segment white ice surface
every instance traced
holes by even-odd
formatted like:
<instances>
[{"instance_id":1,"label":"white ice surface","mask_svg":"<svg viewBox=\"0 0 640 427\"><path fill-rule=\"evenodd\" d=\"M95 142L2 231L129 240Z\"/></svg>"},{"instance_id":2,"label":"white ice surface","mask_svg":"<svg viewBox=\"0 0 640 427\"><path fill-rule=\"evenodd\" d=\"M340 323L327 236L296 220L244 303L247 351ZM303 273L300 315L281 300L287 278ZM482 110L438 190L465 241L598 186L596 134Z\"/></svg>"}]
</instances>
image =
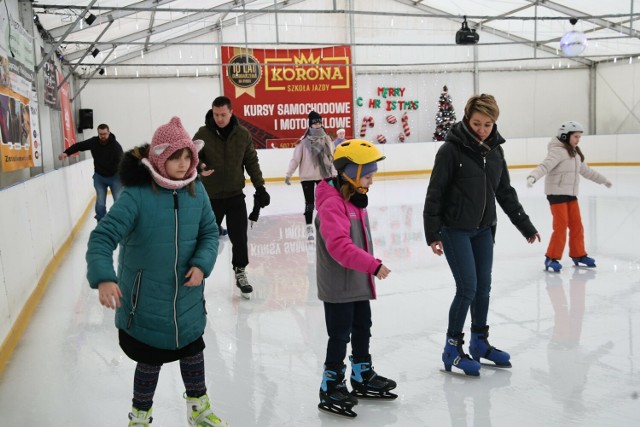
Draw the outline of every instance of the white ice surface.
<instances>
[{"instance_id":1,"label":"white ice surface","mask_svg":"<svg viewBox=\"0 0 640 427\"><path fill-rule=\"evenodd\" d=\"M480 379L442 373L441 351L444 344L448 310L455 288L446 260L431 253L424 240L422 214L428 177L376 180L371 190L369 211L376 253L393 272L387 280L378 282L379 299L373 303L372 354L376 371L397 381L398 400L390 402L362 401L355 409L359 416L351 421L317 411L318 395L326 344L322 303L316 298L314 246L304 236L302 191L299 185L267 184L273 202L249 232L250 252L249 279L255 290L251 301L241 299L233 281L229 239L223 238L216 266L206 285L208 324L204 337L207 386L217 414L235 427L266 426L577 426L640 425L640 351L635 344L640 338L640 169L631 167L599 168L615 185L610 189L583 180L579 199L585 228L587 250L597 261L597 269L574 269L565 251L561 274L543 272L542 264L552 221L541 183L528 190L525 185L526 170L510 172L522 203L543 237L543 242L529 245L501 212L499 219L490 310L491 343L512 354L513 369L482 368ZM119 349L112 311L100 307L96 292L87 287L84 254L94 220L89 219L46 291L0 380L0 426L125 426L130 408L134 364ZM177 362L163 367L155 399L153 427L186 426L183 387Z\"/></svg>"}]
</instances>

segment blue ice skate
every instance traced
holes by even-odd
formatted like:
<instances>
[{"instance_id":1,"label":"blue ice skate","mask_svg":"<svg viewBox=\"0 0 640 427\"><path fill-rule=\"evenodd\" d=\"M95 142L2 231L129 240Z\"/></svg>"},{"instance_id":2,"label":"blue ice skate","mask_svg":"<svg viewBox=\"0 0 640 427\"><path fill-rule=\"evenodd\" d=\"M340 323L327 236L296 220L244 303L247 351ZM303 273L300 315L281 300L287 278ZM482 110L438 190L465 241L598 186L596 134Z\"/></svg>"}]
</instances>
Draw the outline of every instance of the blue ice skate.
<instances>
[{"instance_id":1,"label":"blue ice skate","mask_svg":"<svg viewBox=\"0 0 640 427\"><path fill-rule=\"evenodd\" d=\"M446 343L442 355L442 359L446 372L451 372L453 366L462 370L467 376L479 376L479 372L481 367L480 363L471 359L464 351L462 347L463 343L464 334L460 333L453 337L447 335Z\"/></svg>"},{"instance_id":2,"label":"blue ice skate","mask_svg":"<svg viewBox=\"0 0 640 427\"><path fill-rule=\"evenodd\" d=\"M545 267L545 271L548 271L549 268L552 268L554 272L558 272L562 269L562 265L560 264L558 260L547 257L545 257L545 261L544 263Z\"/></svg>"},{"instance_id":3,"label":"blue ice skate","mask_svg":"<svg viewBox=\"0 0 640 427\"><path fill-rule=\"evenodd\" d=\"M583 264L587 267L593 268L596 267L595 261L596 260L592 258L585 255L585 256L573 258L572 256L572 259L576 267L577 266L581 266L578 264Z\"/></svg>"},{"instance_id":4,"label":"blue ice skate","mask_svg":"<svg viewBox=\"0 0 640 427\"><path fill-rule=\"evenodd\" d=\"M512 366L510 362L510 354L494 347L489 344L488 340L489 332L488 334L489 326L486 326L478 328L472 326L472 330L469 350L472 357L475 361L480 362L481 357L482 358L489 360L495 363L495 366L507 368Z\"/></svg>"}]
</instances>

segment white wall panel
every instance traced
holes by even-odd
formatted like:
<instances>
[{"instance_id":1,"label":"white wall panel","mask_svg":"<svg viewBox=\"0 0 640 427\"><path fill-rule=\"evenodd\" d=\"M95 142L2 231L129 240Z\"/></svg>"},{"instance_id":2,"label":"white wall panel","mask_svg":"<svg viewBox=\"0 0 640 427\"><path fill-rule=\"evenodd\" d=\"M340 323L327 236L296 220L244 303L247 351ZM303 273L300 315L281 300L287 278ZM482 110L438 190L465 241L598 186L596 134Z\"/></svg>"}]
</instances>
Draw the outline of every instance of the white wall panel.
<instances>
[{"instance_id":1,"label":"white wall panel","mask_svg":"<svg viewBox=\"0 0 640 427\"><path fill-rule=\"evenodd\" d=\"M94 108L94 128L100 123L107 123L115 134L125 150L150 141L155 130L162 124L167 123L174 114L180 117L186 130L193 135L204 123L205 112L209 109L214 98L220 94L217 80L209 78L169 78L167 79L139 79L116 81L102 80L92 81L82 93L85 108ZM86 130L84 138L96 135L98 130Z\"/></svg>"},{"instance_id":2,"label":"white wall panel","mask_svg":"<svg viewBox=\"0 0 640 427\"><path fill-rule=\"evenodd\" d=\"M598 118L596 132L606 134L614 134L635 133L640 126L640 65L638 60L631 65L626 60L610 64L603 64L598 66L596 76L596 98L595 109Z\"/></svg>"},{"instance_id":3,"label":"white wall panel","mask_svg":"<svg viewBox=\"0 0 640 427\"><path fill-rule=\"evenodd\" d=\"M2 224L2 239L0 239L0 250L4 267L4 280L10 318L14 321L38 280L37 271L32 262L33 246L33 235L30 228L30 213L27 206L27 186L32 186L29 181L2 191L2 203L3 209L0 209L0 224Z\"/></svg>"},{"instance_id":4,"label":"white wall panel","mask_svg":"<svg viewBox=\"0 0 640 427\"><path fill-rule=\"evenodd\" d=\"M523 72L484 72L480 74L480 83L479 92L489 93L495 96L500 108L500 116L498 120L498 126L502 135L506 138L542 137L555 135L560 124L568 120L578 121L588 128L588 72L584 70L569 70L559 71Z\"/></svg>"}]
</instances>

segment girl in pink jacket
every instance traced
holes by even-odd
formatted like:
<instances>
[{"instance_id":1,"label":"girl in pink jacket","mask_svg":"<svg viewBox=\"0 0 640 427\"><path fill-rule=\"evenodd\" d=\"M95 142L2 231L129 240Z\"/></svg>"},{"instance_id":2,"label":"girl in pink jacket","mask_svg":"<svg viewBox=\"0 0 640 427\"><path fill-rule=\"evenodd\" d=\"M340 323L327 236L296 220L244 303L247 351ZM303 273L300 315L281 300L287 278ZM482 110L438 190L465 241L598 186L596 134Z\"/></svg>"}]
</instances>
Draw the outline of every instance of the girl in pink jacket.
<instances>
[{"instance_id":1,"label":"girl in pink jacket","mask_svg":"<svg viewBox=\"0 0 640 427\"><path fill-rule=\"evenodd\" d=\"M320 181L316 191L316 199L318 214L315 221L318 232L317 249L317 275L318 297L324 302L325 320L329 337L320 394L319 409L349 417L355 417L352 407L358 403L356 396L372 398L394 399L398 396L389 392L396 387L396 382L376 374L372 366L369 351L370 331L372 326L370 300L376 298L374 278L383 279L391 272L380 260L374 257L366 208L368 203L367 192L373 181L373 175L377 170L377 162L385 158L381 152L366 140L348 140L338 145L335 150L333 163L338 173L337 177ZM349 340L352 348L350 381L354 392L349 393L345 384L345 360Z\"/></svg>"},{"instance_id":2,"label":"girl in pink jacket","mask_svg":"<svg viewBox=\"0 0 640 427\"><path fill-rule=\"evenodd\" d=\"M526 183L530 187L541 178L546 175L545 182L545 192L550 205L553 218L553 230L545 258L545 270L552 269L558 273L562 267L559 261L562 257L567 237L567 229L569 229L569 255L576 266L583 264L588 267L596 267L595 260L587 255L584 242L584 231L577 199L580 179L581 176L594 182L605 185L609 188L612 184L608 179L587 165L584 155L578 145L584 129L578 122L568 121L561 125L557 134L548 144L548 154L544 161L530 173Z\"/></svg>"}]
</instances>

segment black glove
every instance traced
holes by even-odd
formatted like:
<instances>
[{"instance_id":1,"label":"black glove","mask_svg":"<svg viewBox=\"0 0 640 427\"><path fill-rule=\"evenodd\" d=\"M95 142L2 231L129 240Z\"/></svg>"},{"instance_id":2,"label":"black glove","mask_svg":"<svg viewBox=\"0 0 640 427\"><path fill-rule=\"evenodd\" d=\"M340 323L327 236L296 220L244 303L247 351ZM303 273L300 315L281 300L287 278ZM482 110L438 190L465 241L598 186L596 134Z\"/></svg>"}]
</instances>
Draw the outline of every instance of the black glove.
<instances>
[{"instance_id":1,"label":"black glove","mask_svg":"<svg viewBox=\"0 0 640 427\"><path fill-rule=\"evenodd\" d=\"M270 197L266 190L264 186L261 186L256 189L255 197L257 202L259 203L260 208L262 208L267 207L270 203Z\"/></svg>"},{"instance_id":2,"label":"black glove","mask_svg":"<svg viewBox=\"0 0 640 427\"><path fill-rule=\"evenodd\" d=\"M257 222L259 218L260 212L260 206L258 200L257 195L254 195L254 204L253 209L248 218L252 223Z\"/></svg>"}]
</instances>

